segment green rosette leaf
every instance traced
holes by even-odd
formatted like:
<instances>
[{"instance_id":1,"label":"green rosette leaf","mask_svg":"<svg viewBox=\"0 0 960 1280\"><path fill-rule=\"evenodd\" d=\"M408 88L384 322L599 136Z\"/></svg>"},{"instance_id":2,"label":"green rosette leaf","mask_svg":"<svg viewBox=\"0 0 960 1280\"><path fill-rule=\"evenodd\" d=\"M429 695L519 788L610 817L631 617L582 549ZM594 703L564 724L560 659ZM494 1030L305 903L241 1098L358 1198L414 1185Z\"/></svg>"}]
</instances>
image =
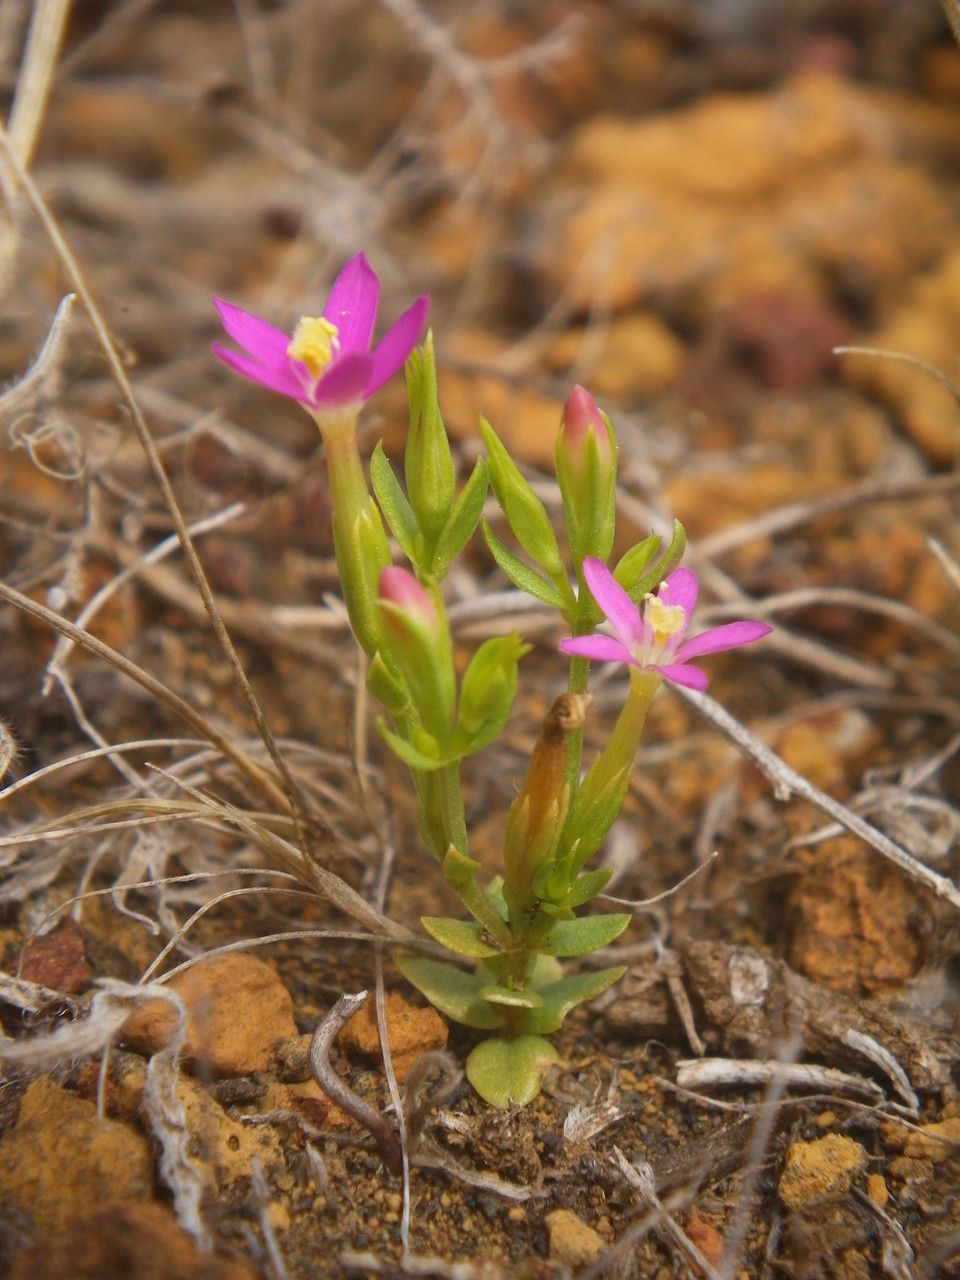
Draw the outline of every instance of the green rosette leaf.
<instances>
[{"instance_id":1,"label":"green rosette leaf","mask_svg":"<svg viewBox=\"0 0 960 1280\"><path fill-rule=\"evenodd\" d=\"M522 1035L514 1038L491 1038L476 1046L468 1057L465 1070L468 1080L479 1095L492 1106L502 1109L515 1105L525 1106L538 1096L544 1076L549 1068L559 1062L559 1054L548 1041L537 1035Z\"/></svg>"},{"instance_id":2,"label":"green rosette leaf","mask_svg":"<svg viewBox=\"0 0 960 1280\"><path fill-rule=\"evenodd\" d=\"M421 917L420 923L426 932L443 946L456 953L471 958L480 959L498 956L499 950L484 939L488 936L479 924L445 917Z\"/></svg>"},{"instance_id":3,"label":"green rosette leaf","mask_svg":"<svg viewBox=\"0 0 960 1280\"><path fill-rule=\"evenodd\" d=\"M494 1005L481 999L479 995L480 989L486 984L484 980L445 963L412 953L401 953L396 956L396 963L403 976L429 1000L441 1013L457 1022L481 1030L491 1030L504 1025L504 1015Z\"/></svg>"},{"instance_id":4,"label":"green rosette leaf","mask_svg":"<svg viewBox=\"0 0 960 1280\"><path fill-rule=\"evenodd\" d=\"M527 1011L520 1018L520 1026L525 1033L547 1034L558 1030L567 1014L577 1005L593 999L622 977L626 970L626 966L617 966L608 969L580 974L560 980L538 989L543 1003L540 1008Z\"/></svg>"},{"instance_id":5,"label":"green rosette leaf","mask_svg":"<svg viewBox=\"0 0 960 1280\"><path fill-rule=\"evenodd\" d=\"M559 920L554 923L543 941L539 945L539 950L546 954L559 957L569 957L587 954L610 944L626 929L632 918L627 912L603 915L582 917L569 920Z\"/></svg>"}]
</instances>

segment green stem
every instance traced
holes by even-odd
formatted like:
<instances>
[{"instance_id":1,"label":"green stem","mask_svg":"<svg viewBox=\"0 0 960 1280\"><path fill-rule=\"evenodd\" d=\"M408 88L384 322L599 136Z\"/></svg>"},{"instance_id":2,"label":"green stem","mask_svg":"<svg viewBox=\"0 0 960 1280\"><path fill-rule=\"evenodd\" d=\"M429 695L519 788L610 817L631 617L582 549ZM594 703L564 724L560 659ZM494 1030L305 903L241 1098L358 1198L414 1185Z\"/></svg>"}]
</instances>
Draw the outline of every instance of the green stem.
<instances>
[{"instance_id":1,"label":"green stem","mask_svg":"<svg viewBox=\"0 0 960 1280\"><path fill-rule=\"evenodd\" d=\"M581 838L581 847L577 853L576 868L594 852L621 808L629 783L630 772L639 744L649 706L661 683L661 677L653 671L631 667L628 696L604 749L592 764L578 792L576 808L571 806L565 836L571 838L575 834ZM616 803L602 831L589 833L576 830L582 813L614 783L618 776L622 778ZM575 867L571 865L567 870L571 875Z\"/></svg>"},{"instance_id":2,"label":"green stem","mask_svg":"<svg viewBox=\"0 0 960 1280\"><path fill-rule=\"evenodd\" d=\"M571 806L575 800L580 781L582 762L583 728L572 731L568 736L568 753L566 781L570 789L570 800ZM592 630L594 619L594 609L591 597L583 577L582 568L578 567L578 604L573 626L574 636L580 636ZM589 660L581 657L572 657L570 664L567 689L573 693L584 693L587 689L589 669Z\"/></svg>"},{"instance_id":3,"label":"green stem","mask_svg":"<svg viewBox=\"0 0 960 1280\"><path fill-rule=\"evenodd\" d=\"M369 492L357 444L355 408L340 412L318 415L316 419L323 441L331 491L334 546L344 599L355 637L371 658L379 646L380 619L377 604L379 571L390 564L389 546L378 510Z\"/></svg>"},{"instance_id":4,"label":"green stem","mask_svg":"<svg viewBox=\"0 0 960 1280\"><path fill-rule=\"evenodd\" d=\"M436 856L442 860L451 844L462 853L467 853L467 835L458 763L454 763L428 773L419 774L418 788L423 816L423 837Z\"/></svg>"}]
</instances>

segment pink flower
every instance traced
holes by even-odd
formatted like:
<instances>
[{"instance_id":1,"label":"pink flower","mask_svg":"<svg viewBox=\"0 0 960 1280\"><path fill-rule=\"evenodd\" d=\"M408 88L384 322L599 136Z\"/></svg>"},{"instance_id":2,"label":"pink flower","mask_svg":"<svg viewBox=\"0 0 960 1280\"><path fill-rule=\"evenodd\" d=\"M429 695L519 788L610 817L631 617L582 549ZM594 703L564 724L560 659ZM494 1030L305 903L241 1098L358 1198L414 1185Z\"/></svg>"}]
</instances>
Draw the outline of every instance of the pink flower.
<instances>
[{"instance_id":1,"label":"pink flower","mask_svg":"<svg viewBox=\"0 0 960 1280\"><path fill-rule=\"evenodd\" d=\"M371 352L370 344L379 298L379 283L363 252L346 262L333 284L321 317L302 317L291 337L263 320L217 297L213 300L228 336L243 350L238 352L214 341L211 348L215 355L238 373L303 404L309 410L320 410L363 402L402 366L420 334L429 304L428 296L417 297Z\"/></svg>"},{"instance_id":2,"label":"pink flower","mask_svg":"<svg viewBox=\"0 0 960 1280\"><path fill-rule=\"evenodd\" d=\"M690 569L680 568L666 576L655 595L646 595L640 607L636 606L600 560L587 556L583 562L584 579L616 636L597 633L561 640L559 647L565 653L600 661L622 661L642 670L653 671L670 681L699 690L706 689L707 675L697 666L688 665L690 659L752 642L769 633L773 628L759 621L747 620L734 622L710 629L688 640L683 640L698 594L698 580Z\"/></svg>"}]
</instances>

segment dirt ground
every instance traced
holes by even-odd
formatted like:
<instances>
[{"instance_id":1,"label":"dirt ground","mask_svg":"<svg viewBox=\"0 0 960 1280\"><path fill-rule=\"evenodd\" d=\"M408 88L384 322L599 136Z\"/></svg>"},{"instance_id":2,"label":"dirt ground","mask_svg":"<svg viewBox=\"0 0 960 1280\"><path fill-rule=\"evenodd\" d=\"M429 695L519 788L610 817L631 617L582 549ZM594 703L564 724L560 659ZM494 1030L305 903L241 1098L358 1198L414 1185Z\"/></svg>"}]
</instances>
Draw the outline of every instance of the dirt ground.
<instances>
[{"instance_id":1,"label":"dirt ground","mask_svg":"<svg viewBox=\"0 0 960 1280\"><path fill-rule=\"evenodd\" d=\"M856 1280L956 1275L960 1259L960 892L960 556L957 361L960 337L960 54L936 0L780 0L775 4L561 0L261 0L47 4L0 5L4 116L0 229L0 580L27 599L0 610L0 805L0 1273L15 1280L432 1276L461 1280L709 1277ZM615 897L639 904L628 932L597 961L629 965L624 981L567 1020L541 1098L525 1110L493 1111L461 1079L474 1034L425 1009L389 959L423 914L458 910L421 846L403 771L377 738L337 589L323 458L312 422L292 403L232 377L209 353L220 294L288 328L359 248L381 275L383 325L417 293L430 291L443 406L463 476L481 448L476 415L490 419L556 511L551 462L562 399L581 381L612 415L622 450L618 548L683 519L706 622L752 615L776 624L763 646L711 659L710 704L663 690L655 700L625 811L601 851ZM505 814L543 715L565 680L556 625L503 607L532 645L506 735L464 771L472 855L495 873ZM310 1033L342 993L378 991L392 1051L387 1078L372 1004L337 1039L333 1067L394 1126L402 1092L406 1175L387 1172L371 1135L320 1092L306 1062ZM477 539L448 583L459 656L494 626L475 602L507 585ZM155 480L168 474L251 690L248 698L206 615ZM363 440L398 455L407 421L400 377L366 407ZM250 707L254 697L307 807L300 831L261 778L272 767ZM594 675L587 745L601 744L625 695L622 677ZM178 1066L174 1007L154 979L210 951L171 982L187 1012ZM289 861L302 838L327 880ZM59 616L84 629L56 637Z\"/></svg>"}]
</instances>

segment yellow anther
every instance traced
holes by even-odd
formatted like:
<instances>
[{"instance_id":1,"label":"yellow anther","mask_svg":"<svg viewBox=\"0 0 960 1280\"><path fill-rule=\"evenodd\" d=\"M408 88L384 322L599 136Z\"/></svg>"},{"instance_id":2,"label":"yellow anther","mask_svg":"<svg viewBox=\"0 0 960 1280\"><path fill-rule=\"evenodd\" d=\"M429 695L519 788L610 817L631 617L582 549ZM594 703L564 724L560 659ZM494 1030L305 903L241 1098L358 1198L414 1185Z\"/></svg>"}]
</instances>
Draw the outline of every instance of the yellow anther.
<instances>
[{"instance_id":1,"label":"yellow anther","mask_svg":"<svg viewBox=\"0 0 960 1280\"><path fill-rule=\"evenodd\" d=\"M683 630L686 624L686 616L682 606L666 604L660 597L650 594L645 597L644 619L653 630L656 641L661 642Z\"/></svg>"},{"instance_id":2,"label":"yellow anther","mask_svg":"<svg viewBox=\"0 0 960 1280\"><path fill-rule=\"evenodd\" d=\"M303 363L314 378L318 378L331 361L339 330L334 324L322 317L304 317L299 320L287 350L290 357Z\"/></svg>"}]
</instances>

